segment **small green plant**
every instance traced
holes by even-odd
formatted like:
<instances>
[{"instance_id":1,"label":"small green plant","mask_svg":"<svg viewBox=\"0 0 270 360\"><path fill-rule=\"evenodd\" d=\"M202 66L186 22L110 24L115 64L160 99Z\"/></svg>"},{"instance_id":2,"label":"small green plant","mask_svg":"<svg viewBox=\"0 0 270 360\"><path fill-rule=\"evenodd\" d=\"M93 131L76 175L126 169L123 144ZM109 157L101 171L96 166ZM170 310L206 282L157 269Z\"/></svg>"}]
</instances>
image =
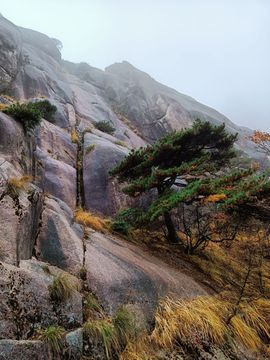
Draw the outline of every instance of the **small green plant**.
<instances>
[{"instance_id":1,"label":"small green plant","mask_svg":"<svg viewBox=\"0 0 270 360\"><path fill-rule=\"evenodd\" d=\"M77 279L73 276L69 274L65 273L61 273L54 277L53 283L49 286L49 290L50 296L53 301L64 301L71 297L74 292L79 290L80 288L79 280Z\"/></svg>"},{"instance_id":2,"label":"small green plant","mask_svg":"<svg viewBox=\"0 0 270 360\"><path fill-rule=\"evenodd\" d=\"M96 145L94 144L90 144L92 145L87 146L85 152L86 155L90 153L95 149Z\"/></svg>"},{"instance_id":3,"label":"small green plant","mask_svg":"<svg viewBox=\"0 0 270 360\"><path fill-rule=\"evenodd\" d=\"M61 327L57 326L49 326L48 328L42 329L37 330L37 335L40 340L48 344L53 354L57 355L61 354L62 351L64 347L65 341L64 337L65 335L65 329Z\"/></svg>"},{"instance_id":4,"label":"small green plant","mask_svg":"<svg viewBox=\"0 0 270 360\"><path fill-rule=\"evenodd\" d=\"M125 347L128 342L129 341L135 337L136 329L134 316L131 313L126 307L122 306L116 312L112 320L115 330L117 334L118 342L121 346L123 348Z\"/></svg>"},{"instance_id":5,"label":"small green plant","mask_svg":"<svg viewBox=\"0 0 270 360\"><path fill-rule=\"evenodd\" d=\"M94 310L94 311L99 313L103 313L103 310L97 299L95 295L91 293L89 293L86 298L85 301L85 306L90 310Z\"/></svg>"},{"instance_id":6,"label":"small green plant","mask_svg":"<svg viewBox=\"0 0 270 360\"><path fill-rule=\"evenodd\" d=\"M98 341L102 341L102 342L107 359L111 359L112 357L113 350L118 351L119 347L117 336L114 326L110 320L108 319L103 319L99 320L90 320L86 322L83 326L83 327L85 334L92 338L94 338L98 343Z\"/></svg>"},{"instance_id":7,"label":"small green plant","mask_svg":"<svg viewBox=\"0 0 270 360\"><path fill-rule=\"evenodd\" d=\"M101 131L109 134L113 134L115 131L115 129L109 121L102 121L98 122L95 122L93 123L96 128Z\"/></svg>"},{"instance_id":8,"label":"small green plant","mask_svg":"<svg viewBox=\"0 0 270 360\"><path fill-rule=\"evenodd\" d=\"M33 130L40 124L42 116L41 112L40 112L34 104L35 103L26 103L22 104L18 103L14 103L2 111L5 113L11 116L22 123L25 132L30 132Z\"/></svg>"}]
</instances>

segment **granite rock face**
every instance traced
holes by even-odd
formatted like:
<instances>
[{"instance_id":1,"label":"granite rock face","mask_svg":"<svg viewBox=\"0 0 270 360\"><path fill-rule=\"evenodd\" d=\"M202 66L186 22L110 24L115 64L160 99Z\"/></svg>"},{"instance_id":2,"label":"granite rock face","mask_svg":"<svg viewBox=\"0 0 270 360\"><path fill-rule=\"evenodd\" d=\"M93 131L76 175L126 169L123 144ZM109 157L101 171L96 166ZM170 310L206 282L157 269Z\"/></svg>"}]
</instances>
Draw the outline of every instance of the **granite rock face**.
<instances>
[{"instance_id":1,"label":"granite rock face","mask_svg":"<svg viewBox=\"0 0 270 360\"><path fill-rule=\"evenodd\" d=\"M42 214L42 225L37 239L35 251L36 256L43 261L47 262L60 268L71 272L78 276L78 274L83 265L83 244L82 240L83 236L83 232L79 225L73 223L73 212L67 205L67 204L56 198L48 197L45 199L44 208Z\"/></svg>"},{"instance_id":2,"label":"granite rock face","mask_svg":"<svg viewBox=\"0 0 270 360\"><path fill-rule=\"evenodd\" d=\"M122 304L132 304L133 307L140 309L148 320L152 320L153 312L161 298L169 294L173 296L179 296L183 298L187 298L206 294L205 290L189 277L174 270L161 261L135 246L110 235L101 234L97 232L92 232L86 241L85 266L88 274L87 279L91 287L95 292L106 309L111 313L115 312Z\"/></svg>"},{"instance_id":3,"label":"granite rock face","mask_svg":"<svg viewBox=\"0 0 270 360\"><path fill-rule=\"evenodd\" d=\"M47 345L46 345L40 341L22 340L0 340L0 360L27 360L31 359L32 360L50 360L51 358L49 350Z\"/></svg>"},{"instance_id":4,"label":"granite rock face","mask_svg":"<svg viewBox=\"0 0 270 360\"><path fill-rule=\"evenodd\" d=\"M75 291L68 300L55 305L50 296L49 287L59 274L81 276L84 285L83 292L93 291L110 315L123 303L150 323L159 299L168 294L183 297L193 297L207 293L191 278L133 245L108 234L91 231L74 222L74 211L80 207L100 215L112 216L122 208L130 206L132 201L121 192L119 184L109 176L109 170L131 150L151 143L169 131L191 126L197 117L216 123L225 123L229 131L239 132L238 148L255 158L262 160L262 156L246 138L250 130L238 127L221 114L189 97L159 83L127 62L114 64L103 71L84 63L75 64L62 60L57 40L35 31L16 26L0 15L0 105L20 101L38 101L46 98L58 108L55 116L49 121L43 120L33 134L26 134L19 122L0 111L0 360L51 359L47 346L32 337L38 327L63 326L67 331L66 340L74 359L80 359L83 349L82 331L83 315L83 301L82 292ZM108 121L115 130L110 134L97 130L95 123ZM17 184L14 189L10 186L11 180Z\"/></svg>"}]
</instances>

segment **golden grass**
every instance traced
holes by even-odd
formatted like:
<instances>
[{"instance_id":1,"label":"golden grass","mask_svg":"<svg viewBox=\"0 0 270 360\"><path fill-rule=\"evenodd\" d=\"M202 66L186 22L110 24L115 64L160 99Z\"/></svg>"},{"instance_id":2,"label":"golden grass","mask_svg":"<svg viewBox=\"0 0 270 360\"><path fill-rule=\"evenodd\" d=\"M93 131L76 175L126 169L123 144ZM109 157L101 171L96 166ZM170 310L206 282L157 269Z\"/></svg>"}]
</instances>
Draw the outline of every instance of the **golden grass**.
<instances>
[{"instance_id":1,"label":"golden grass","mask_svg":"<svg viewBox=\"0 0 270 360\"><path fill-rule=\"evenodd\" d=\"M27 188L29 184L33 179L31 175L24 175L20 177L13 177L8 179L7 184L7 190L10 195L15 196L19 196L20 192L24 190L27 190Z\"/></svg>"},{"instance_id":2,"label":"golden grass","mask_svg":"<svg viewBox=\"0 0 270 360\"><path fill-rule=\"evenodd\" d=\"M199 297L191 301L174 301L170 299L165 300L161 305L156 315L156 327L152 335L153 340L159 345L169 348L173 345L175 339L190 339L195 333L203 340L207 340L219 344L223 343L226 333L226 325L220 314L223 314L228 311L228 304L219 301L214 297Z\"/></svg>"},{"instance_id":3,"label":"golden grass","mask_svg":"<svg viewBox=\"0 0 270 360\"><path fill-rule=\"evenodd\" d=\"M102 232L107 232L110 228L110 222L108 219L104 219L97 215L92 214L92 213L80 209L75 212L75 221L85 226L88 226L95 230Z\"/></svg>"},{"instance_id":4,"label":"golden grass","mask_svg":"<svg viewBox=\"0 0 270 360\"><path fill-rule=\"evenodd\" d=\"M9 106L6 104L0 103L0 111L1 111L7 108Z\"/></svg>"},{"instance_id":5,"label":"golden grass","mask_svg":"<svg viewBox=\"0 0 270 360\"><path fill-rule=\"evenodd\" d=\"M75 129L72 129L71 132L71 141L74 143L78 144L79 142L79 138L78 134Z\"/></svg>"},{"instance_id":6,"label":"golden grass","mask_svg":"<svg viewBox=\"0 0 270 360\"><path fill-rule=\"evenodd\" d=\"M249 304L244 303L237 306L233 303L214 296L206 296L188 300L180 300L178 301L167 298L160 305L155 317L156 323L154 331L151 335L145 335L134 342L130 342L119 359L123 360L156 359L155 354L160 350L172 351L176 345L188 346L195 347L199 344L206 343L215 345L221 348L226 345L231 344L232 348L240 344L244 347L253 352L267 351L267 345L270 339L270 325L269 320L270 300L264 299L255 300Z\"/></svg>"}]
</instances>

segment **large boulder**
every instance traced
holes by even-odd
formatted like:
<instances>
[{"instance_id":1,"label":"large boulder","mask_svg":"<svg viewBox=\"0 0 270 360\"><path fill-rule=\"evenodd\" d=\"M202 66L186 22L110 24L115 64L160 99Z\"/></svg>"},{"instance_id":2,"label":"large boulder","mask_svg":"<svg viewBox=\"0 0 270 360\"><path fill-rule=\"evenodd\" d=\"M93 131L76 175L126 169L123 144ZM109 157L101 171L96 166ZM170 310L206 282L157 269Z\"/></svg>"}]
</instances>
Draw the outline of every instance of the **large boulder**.
<instances>
[{"instance_id":1,"label":"large boulder","mask_svg":"<svg viewBox=\"0 0 270 360\"><path fill-rule=\"evenodd\" d=\"M80 270L83 266L83 232L80 226L73 222L73 211L63 202L56 198L50 197L46 197L44 208L42 215L42 221L39 234L37 240L35 252L37 257L41 260L71 272L78 275Z\"/></svg>"},{"instance_id":2,"label":"large boulder","mask_svg":"<svg viewBox=\"0 0 270 360\"><path fill-rule=\"evenodd\" d=\"M31 258L38 228L43 199L42 195L37 188L32 187L31 194L24 191L23 190L17 198L12 198L8 193L0 200L0 260L12 264L16 265L23 259L27 259Z\"/></svg>"},{"instance_id":3,"label":"large boulder","mask_svg":"<svg viewBox=\"0 0 270 360\"><path fill-rule=\"evenodd\" d=\"M42 189L43 191L56 197L67 203L74 210L76 206L76 198L77 194L76 183L76 169L63 161L57 160L37 148L35 152L35 155L38 161L39 167L39 174L40 176L38 184Z\"/></svg>"},{"instance_id":4,"label":"large boulder","mask_svg":"<svg viewBox=\"0 0 270 360\"><path fill-rule=\"evenodd\" d=\"M96 293L100 301L109 313L113 313L117 308L123 304L130 304L134 307L141 310L147 320L151 321L155 310L158 303L161 298L169 294L183 298L187 298L206 294L202 287L188 276L170 267L160 260L152 256L138 247L111 235L107 235L96 232L92 232L86 242L85 265L87 272L87 279L89 287Z\"/></svg>"},{"instance_id":5,"label":"large boulder","mask_svg":"<svg viewBox=\"0 0 270 360\"><path fill-rule=\"evenodd\" d=\"M0 340L0 360L30 360L28 359L35 360L51 360L50 352L49 351L48 346L40 341L22 340Z\"/></svg>"},{"instance_id":6,"label":"large boulder","mask_svg":"<svg viewBox=\"0 0 270 360\"><path fill-rule=\"evenodd\" d=\"M111 169L128 154L128 149L127 149L112 142L105 138L93 134L87 133L84 138L84 150L83 173L83 178L85 193L85 206L87 209L96 211L106 215L114 215L122 206L128 206L130 199L122 193L120 188L116 181L109 177L109 170Z\"/></svg>"},{"instance_id":7,"label":"large boulder","mask_svg":"<svg viewBox=\"0 0 270 360\"><path fill-rule=\"evenodd\" d=\"M51 325L60 325L66 328L74 328L82 323L82 297L78 292L74 292L71 298L56 304L52 301L50 296L49 287L52 283L54 278L60 271L59 269L49 266L45 263L38 262L34 260L25 260L20 263L20 268L0 262L0 339L29 339L33 334L35 330L41 327L45 328Z\"/></svg>"},{"instance_id":8,"label":"large boulder","mask_svg":"<svg viewBox=\"0 0 270 360\"><path fill-rule=\"evenodd\" d=\"M49 156L56 160L61 161L75 168L76 167L77 147L74 143L72 143L70 134L65 130L45 120L43 120L37 132L37 145L41 151L45 153Z\"/></svg>"}]
</instances>

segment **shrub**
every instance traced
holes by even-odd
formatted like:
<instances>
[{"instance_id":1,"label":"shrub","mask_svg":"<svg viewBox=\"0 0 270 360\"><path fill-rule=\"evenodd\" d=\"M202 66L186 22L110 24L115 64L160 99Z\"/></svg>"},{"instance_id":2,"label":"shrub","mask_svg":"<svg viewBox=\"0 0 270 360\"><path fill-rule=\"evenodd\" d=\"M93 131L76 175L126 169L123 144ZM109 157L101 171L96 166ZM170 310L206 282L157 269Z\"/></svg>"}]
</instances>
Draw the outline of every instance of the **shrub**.
<instances>
[{"instance_id":1,"label":"shrub","mask_svg":"<svg viewBox=\"0 0 270 360\"><path fill-rule=\"evenodd\" d=\"M93 123L96 128L101 131L109 134L113 134L115 131L115 129L109 121L102 121L98 122L95 122Z\"/></svg>"},{"instance_id":2,"label":"shrub","mask_svg":"<svg viewBox=\"0 0 270 360\"><path fill-rule=\"evenodd\" d=\"M52 300L60 302L60 301L64 301L71 297L74 292L80 290L80 287L79 280L73 276L69 274L65 273L61 273L54 277L53 283L49 286L49 290L50 296Z\"/></svg>"},{"instance_id":3,"label":"shrub","mask_svg":"<svg viewBox=\"0 0 270 360\"><path fill-rule=\"evenodd\" d=\"M5 113L13 117L17 120L21 122L25 131L25 132L29 132L33 130L40 124L42 116L41 112L38 110L37 106L33 103L25 103L23 104L17 103L11 105L2 111Z\"/></svg>"},{"instance_id":4,"label":"shrub","mask_svg":"<svg viewBox=\"0 0 270 360\"><path fill-rule=\"evenodd\" d=\"M120 219L116 219L116 220L112 222L111 229L115 232L120 233L120 234L128 236L130 232L131 228L130 224L125 221Z\"/></svg>"},{"instance_id":5,"label":"shrub","mask_svg":"<svg viewBox=\"0 0 270 360\"><path fill-rule=\"evenodd\" d=\"M109 225L108 220L106 220L96 215L94 215L81 209L80 209L75 212L75 221L83 225L88 226L94 229L95 230L103 232L108 230L109 229Z\"/></svg>"},{"instance_id":6,"label":"shrub","mask_svg":"<svg viewBox=\"0 0 270 360\"><path fill-rule=\"evenodd\" d=\"M7 192L12 196L18 197L19 196L21 191L26 190L27 186L32 180L32 176L28 175L25 175L17 178L13 177L9 179L8 178L7 187Z\"/></svg>"},{"instance_id":7,"label":"shrub","mask_svg":"<svg viewBox=\"0 0 270 360\"><path fill-rule=\"evenodd\" d=\"M53 105L47 100L42 101L19 104L18 102L9 106L3 110L3 112L13 117L17 120L21 122L26 132L29 132L33 130L40 124L42 117L47 120L51 120L54 113L56 112L57 108Z\"/></svg>"},{"instance_id":8,"label":"shrub","mask_svg":"<svg viewBox=\"0 0 270 360\"><path fill-rule=\"evenodd\" d=\"M38 339L48 344L50 348L55 355L57 354L59 355L62 351L64 346L65 338L64 340L65 333L65 329L61 327L57 326L49 326L48 328L42 329L37 330Z\"/></svg>"},{"instance_id":9,"label":"shrub","mask_svg":"<svg viewBox=\"0 0 270 360\"><path fill-rule=\"evenodd\" d=\"M125 235L129 235L130 231L133 227L135 228L141 225L143 220L142 216L143 216L142 212L140 209L134 208L130 208L122 210L118 213L113 222L111 226L112 230L121 234Z\"/></svg>"},{"instance_id":10,"label":"shrub","mask_svg":"<svg viewBox=\"0 0 270 360\"><path fill-rule=\"evenodd\" d=\"M40 101L32 103L35 108L40 111L42 117L47 120L49 121L52 120L53 116L57 110L56 106L51 104L48 100L42 100L44 101Z\"/></svg>"}]
</instances>

